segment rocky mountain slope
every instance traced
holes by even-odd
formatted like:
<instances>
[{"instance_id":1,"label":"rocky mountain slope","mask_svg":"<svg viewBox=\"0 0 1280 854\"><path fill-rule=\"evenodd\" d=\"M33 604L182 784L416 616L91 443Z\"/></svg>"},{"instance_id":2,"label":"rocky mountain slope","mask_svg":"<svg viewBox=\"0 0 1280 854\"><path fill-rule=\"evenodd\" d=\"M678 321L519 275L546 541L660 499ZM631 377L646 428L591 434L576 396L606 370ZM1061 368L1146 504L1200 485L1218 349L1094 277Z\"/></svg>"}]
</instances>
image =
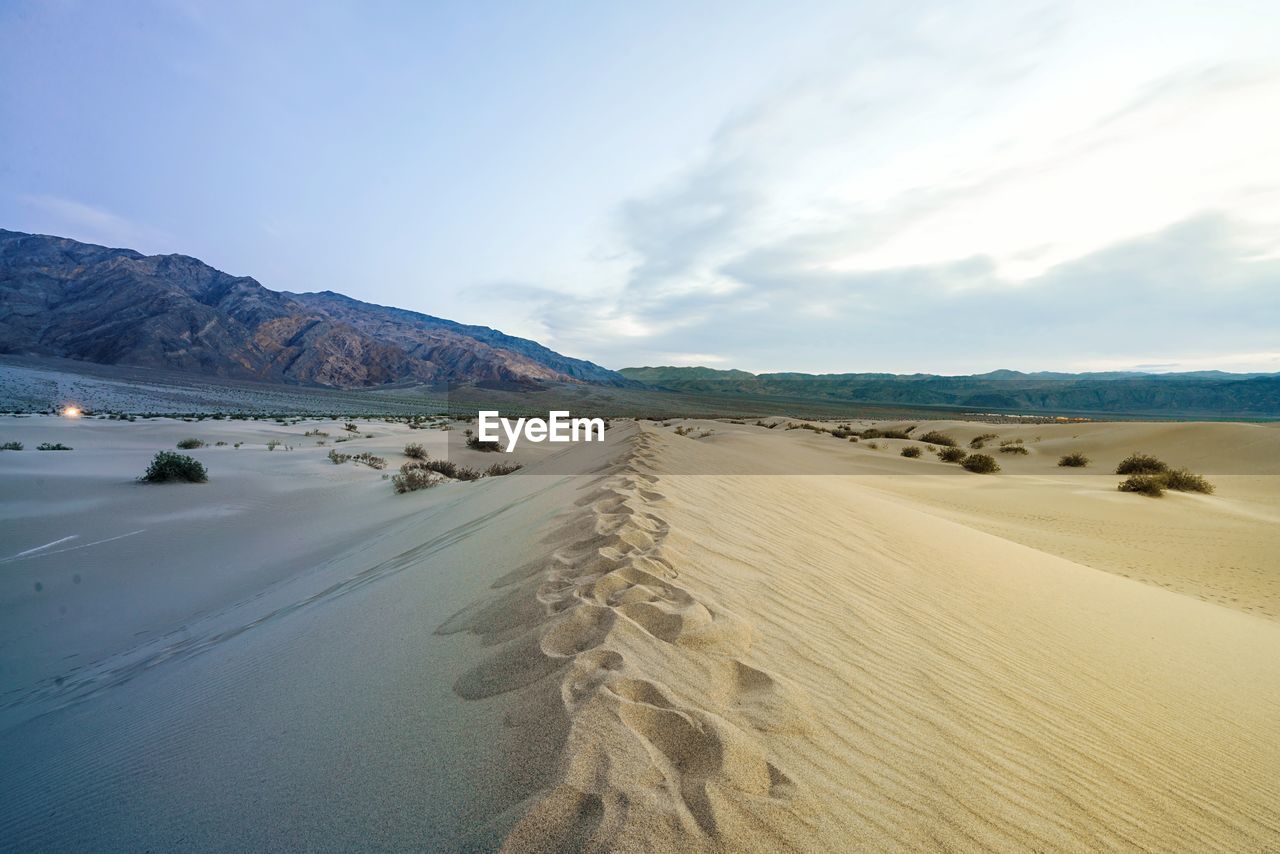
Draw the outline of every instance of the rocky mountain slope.
<instances>
[{"instance_id":1,"label":"rocky mountain slope","mask_svg":"<svg viewBox=\"0 0 1280 854\"><path fill-rule=\"evenodd\" d=\"M0 353L62 357L98 363L169 369L219 376L353 388L403 382L537 385L546 382L581 382L611 385L629 384L619 375L592 363L563 356L536 343L483 327L469 326L423 314L364 303L335 293L294 294L271 291L252 278L232 276L184 255L145 256L132 250L107 248L63 238L0 230Z\"/></svg>"}]
</instances>

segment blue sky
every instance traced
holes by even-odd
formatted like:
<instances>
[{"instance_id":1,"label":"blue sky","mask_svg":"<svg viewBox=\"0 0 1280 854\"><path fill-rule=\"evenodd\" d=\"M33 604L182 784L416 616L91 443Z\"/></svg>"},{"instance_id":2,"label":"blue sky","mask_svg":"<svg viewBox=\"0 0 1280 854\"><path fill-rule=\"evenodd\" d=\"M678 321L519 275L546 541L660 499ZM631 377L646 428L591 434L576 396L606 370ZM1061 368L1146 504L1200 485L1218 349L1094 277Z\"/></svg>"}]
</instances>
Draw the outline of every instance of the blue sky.
<instances>
[{"instance_id":1,"label":"blue sky","mask_svg":"<svg viewBox=\"0 0 1280 854\"><path fill-rule=\"evenodd\" d=\"M4 1L0 14L0 227L62 235L154 253L181 252L280 290L329 290L517 333L606 365L697 364L753 370L965 372L998 369L1280 370L1280 9L1275 3L605 3L94 3Z\"/></svg>"}]
</instances>

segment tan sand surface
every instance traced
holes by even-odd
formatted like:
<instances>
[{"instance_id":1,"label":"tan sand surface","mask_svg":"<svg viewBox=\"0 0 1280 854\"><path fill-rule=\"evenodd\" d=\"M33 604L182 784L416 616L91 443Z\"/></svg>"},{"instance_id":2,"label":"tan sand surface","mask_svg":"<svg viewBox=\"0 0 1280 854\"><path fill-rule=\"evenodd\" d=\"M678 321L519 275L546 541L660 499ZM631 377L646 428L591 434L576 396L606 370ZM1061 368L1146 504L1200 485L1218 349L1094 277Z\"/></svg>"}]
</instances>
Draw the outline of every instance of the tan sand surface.
<instances>
[{"instance_id":1,"label":"tan sand surface","mask_svg":"<svg viewBox=\"0 0 1280 854\"><path fill-rule=\"evenodd\" d=\"M905 439L855 443L811 431L709 422L616 422L604 446L522 447L522 473L396 497L379 471L325 461L328 448L298 437L312 422L78 422L0 418L0 439L65 441L75 452L0 451L0 839L12 850L347 848L667 851L883 850L1280 850L1280 620L1276 620L1280 430L1241 424L919 424L967 440L986 431L1024 439L1027 456L1000 455L1000 475L974 475L934 459L899 457ZM1115 462L1137 450L1207 474L1218 492L1152 499L1116 492ZM153 452L186 435L245 444L192 451L211 468L208 485L151 487L131 482ZM361 437L341 449L384 454L395 468L405 441L425 441L440 455L445 434L362 421ZM1080 449L1095 460L1082 474L1057 468L1057 455ZM265 450L269 438L292 442L295 451Z\"/></svg>"}]
</instances>

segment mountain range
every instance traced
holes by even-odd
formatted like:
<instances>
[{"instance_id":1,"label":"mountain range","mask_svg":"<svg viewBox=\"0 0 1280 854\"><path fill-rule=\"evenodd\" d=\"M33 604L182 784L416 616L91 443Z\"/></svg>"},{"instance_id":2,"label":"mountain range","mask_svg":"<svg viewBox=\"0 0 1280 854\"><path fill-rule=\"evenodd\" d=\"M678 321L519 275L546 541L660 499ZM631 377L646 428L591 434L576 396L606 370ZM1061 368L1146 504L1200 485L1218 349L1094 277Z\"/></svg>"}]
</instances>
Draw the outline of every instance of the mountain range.
<instances>
[{"instance_id":1,"label":"mountain range","mask_svg":"<svg viewBox=\"0 0 1280 854\"><path fill-rule=\"evenodd\" d=\"M1280 417L1280 375L1207 372L1156 374L1121 372L1076 374L999 371L969 376L869 373L812 374L764 373L694 367L639 367L615 371L558 353L529 340L420 313L363 302L334 292L292 293L269 290L253 278L229 275L187 255L147 255L55 237L0 230L0 354L47 357L271 383L349 389L376 389L403 385L466 386L515 392L551 389L581 404L584 392L618 404L630 393L661 393L670 407L694 406L693 398L714 398L719 405L775 407L806 402L842 408L865 404L1005 412L1122 414L1227 417Z\"/></svg>"},{"instance_id":2,"label":"mountain range","mask_svg":"<svg viewBox=\"0 0 1280 854\"><path fill-rule=\"evenodd\" d=\"M878 373L810 374L798 373L753 373L737 370L663 366L620 369L621 375L650 387L687 395L730 396L757 399L787 399L829 403L871 403L1003 412L1050 412L1196 416L1269 417L1280 415L1280 374L1233 374L1215 371L1162 374L1108 372L1079 374L1001 370L976 375L948 376L925 374L901 375Z\"/></svg>"},{"instance_id":3,"label":"mountain range","mask_svg":"<svg viewBox=\"0 0 1280 854\"><path fill-rule=\"evenodd\" d=\"M0 230L0 353L58 357L105 364L167 369L226 377L350 388L372 387L395 383L533 385L556 383L628 384L620 375L592 363L564 356L532 341L423 314L361 302L333 292L291 293L272 291L252 278L232 276L186 255L144 255L128 249L109 248L62 238Z\"/></svg>"}]
</instances>

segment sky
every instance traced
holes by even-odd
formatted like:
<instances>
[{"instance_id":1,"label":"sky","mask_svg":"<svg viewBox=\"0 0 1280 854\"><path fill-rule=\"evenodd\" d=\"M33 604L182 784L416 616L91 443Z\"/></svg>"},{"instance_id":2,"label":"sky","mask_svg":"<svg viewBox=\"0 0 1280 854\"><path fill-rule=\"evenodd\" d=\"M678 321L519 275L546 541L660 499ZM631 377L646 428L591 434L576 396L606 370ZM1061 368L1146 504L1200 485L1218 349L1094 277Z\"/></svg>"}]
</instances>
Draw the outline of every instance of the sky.
<instances>
[{"instance_id":1,"label":"sky","mask_svg":"<svg viewBox=\"0 0 1280 854\"><path fill-rule=\"evenodd\" d=\"M183 253L281 291L329 291L504 330L606 366L691 365L759 371L972 373L995 369L1280 371L1280 3L1270 2L748 2L406 3L0 0L0 226L157 253Z\"/></svg>"}]
</instances>

